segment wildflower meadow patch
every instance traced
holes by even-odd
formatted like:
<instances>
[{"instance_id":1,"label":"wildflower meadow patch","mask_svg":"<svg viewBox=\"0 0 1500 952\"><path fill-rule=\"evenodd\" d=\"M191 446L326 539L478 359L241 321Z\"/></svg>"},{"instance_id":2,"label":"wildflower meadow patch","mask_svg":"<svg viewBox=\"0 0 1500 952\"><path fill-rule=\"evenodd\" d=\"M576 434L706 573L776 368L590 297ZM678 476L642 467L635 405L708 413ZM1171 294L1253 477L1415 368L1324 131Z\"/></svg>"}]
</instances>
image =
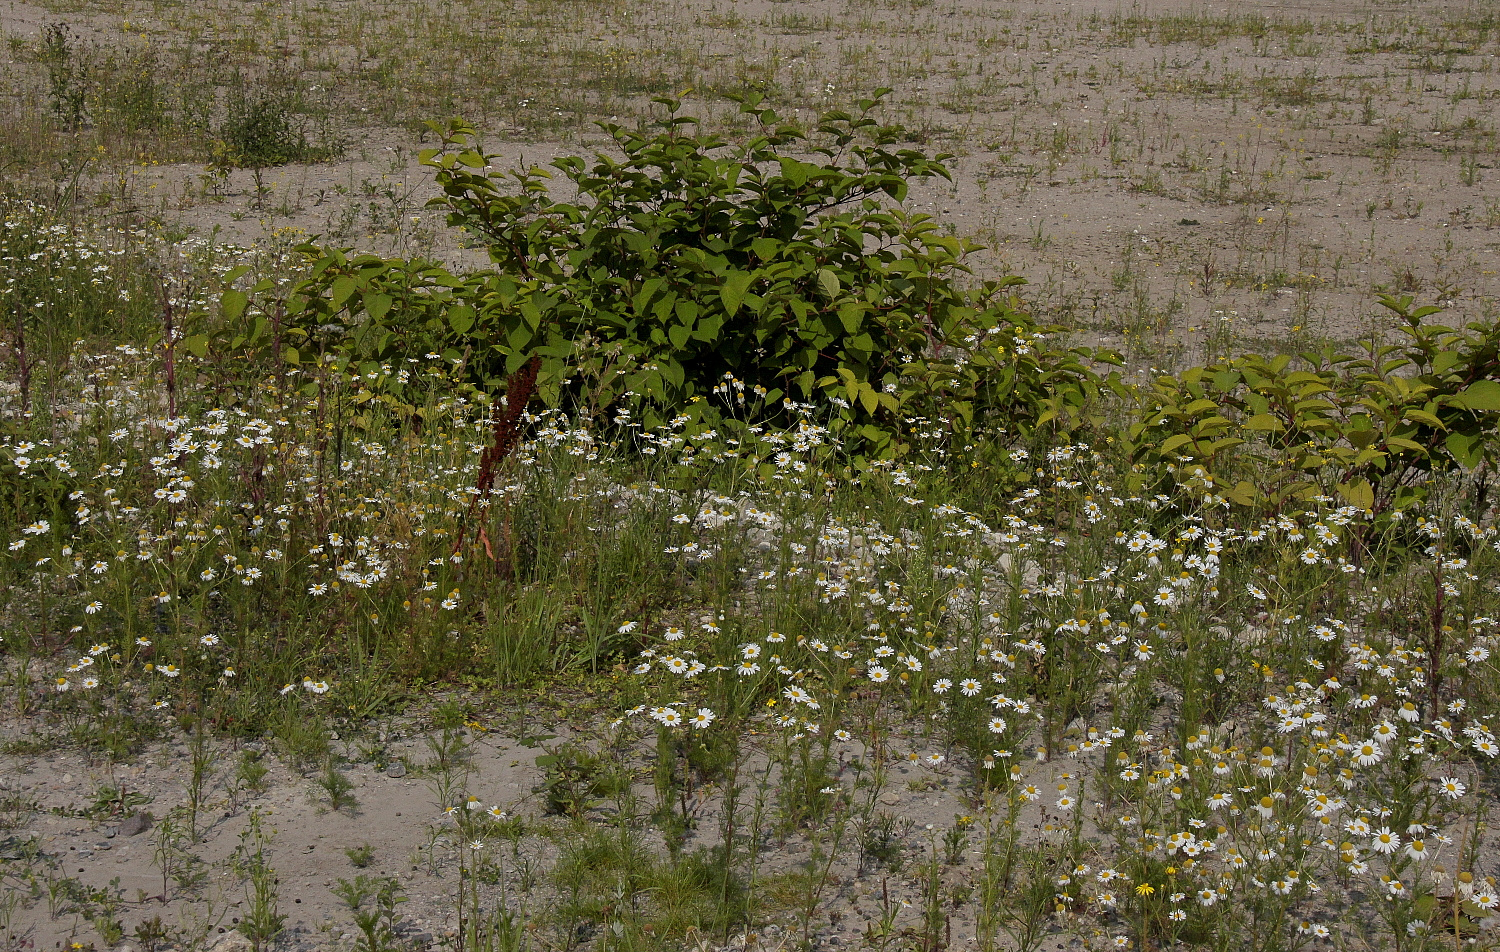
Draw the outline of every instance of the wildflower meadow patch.
<instances>
[{"instance_id":1,"label":"wildflower meadow patch","mask_svg":"<svg viewBox=\"0 0 1500 952\"><path fill-rule=\"evenodd\" d=\"M130 888L72 861L147 812L124 778L52 804L78 840L68 852L40 832L42 801L63 789L5 785L0 926L13 942L207 946L232 932L255 948L627 949L740 946L915 948L1458 948L1493 943L1497 686L1500 538L1490 491L1496 416L1495 326L1441 327L1438 311L1392 296L1397 331L1354 357L1337 351L1234 359L1153 381L1121 377L1110 354L1072 345L997 284L967 280L964 246L898 206L909 176L945 174L939 158L893 150L864 107L804 130L748 100L749 146L689 135L675 100L650 134L613 130L625 158L555 164L589 201L553 202L540 172L496 173L458 125L429 157L452 221L488 248L493 267L459 275L435 263L312 245L269 253L65 226L39 205L6 206L3 299L16 317L0 433L5 758L75 755L120 773L158 761L149 847ZM287 840L308 798L348 859L277 874L332 845Z\"/></svg>"}]
</instances>

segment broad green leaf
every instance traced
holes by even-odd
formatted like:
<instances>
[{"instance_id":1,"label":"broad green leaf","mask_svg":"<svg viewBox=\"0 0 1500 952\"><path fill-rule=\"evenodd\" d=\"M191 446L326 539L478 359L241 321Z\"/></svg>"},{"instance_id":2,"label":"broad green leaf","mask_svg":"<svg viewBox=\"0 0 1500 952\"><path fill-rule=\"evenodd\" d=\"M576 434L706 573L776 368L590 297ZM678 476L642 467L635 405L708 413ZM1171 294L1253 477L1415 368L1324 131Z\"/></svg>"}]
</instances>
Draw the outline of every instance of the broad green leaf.
<instances>
[{"instance_id":1,"label":"broad green leaf","mask_svg":"<svg viewBox=\"0 0 1500 952\"><path fill-rule=\"evenodd\" d=\"M1500 381L1486 379L1474 382L1456 395L1454 402L1461 406L1471 410L1485 412L1500 412Z\"/></svg>"},{"instance_id":2,"label":"broad green leaf","mask_svg":"<svg viewBox=\"0 0 1500 952\"><path fill-rule=\"evenodd\" d=\"M1240 382L1241 376L1239 373L1232 371L1222 371L1215 374L1212 379L1215 388L1221 392L1225 392L1231 390Z\"/></svg>"},{"instance_id":3,"label":"broad green leaf","mask_svg":"<svg viewBox=\"0 0 1500 952\"><path fill-rule=\"evenodd\" d=\"M1346 483L1340 483L1337 488L1342 496L1353 506L1367 510L1372 508L1374 504L1374 490L1368 480L1361 479Z\"/></svg>"},{"instance_id":4,"label":"broad green leaf","mask_svg":"<svg viewBox=\"0 0 1500 952\"><path fill-rule=\"evenodd\" d=\"M638 313L644 313L650 305L651 300L666 280L660 277L655 277L643 282L640 289L633 298L631 303L634 310Z\"/></svg>"},{"instance_id":5,"label":"broad green leaf","mask_svg":"<svg viewBox=\"0 0 1500 952\"><path fill-rule=\"evenodd\" d=\"M864 308L853 300L842 305L838 311L838 317L845 331L851 334L858 333L864 318Z\"/></svg>"},{"instance_id":6,"label":"broad green leaf","mask_svg":"<svg viewBox=\"0 0 1500 952\"><path fill-rule=\"evenodd\" d=\"M510 375L517 371L530 360L532 355L529 351L521 349L514 349L506 356L505 367L505 374Z\"/></svg>"},{"instance_id":7,"label":"broad green leaf","mask_svg":"<svg viewBox=\"0 0 1500 952\"><path fill-rule=\"evenodd\" d=\"M1470 433L1455 431L1448 434L1445 439L1445 447L1456 462L1466 469L1473 469L1482 461L1485 442L1483 434L1478 432Z\"/></svg>"},{"instance_id":8,"label":"broad green leaf","mask_svg":"<svg viewBox=\"0 0 1500 952\"><path fill-rule=\"evenodd\" d=\"M363 293L364 308L373 321L382 321L393 305L393 299L389 295L368 290Z\"/></svg>"},{"instance_id":9,"label":"broad green leaf","mask_svg":"<svg viewBox=\"0 0 1500 952\"><path fill-rule=\"evenodd\" d=\"M199 334L187 337L181 341L181 346L190 353L199 358L205 357L208 351L209 343L208 336Z\"/></svg>"},{"instance_id":10,"label":"broad green leaf","mask_svg":"<svg viewBox=\"0 0 1500 952\"><path fill-rule=\"evenodd\" d=\"M726 275L724 282L720 289L720 297L725 309L730 316L734 316L739 310L754 276L751 272L735 271Z\"/></svg>"},{"instance_id":11,"label":"broad green leaf","mask_svg":"<svg viewBox=\"0 0 1500 952\"><path fill-rule=\"evenodd\" d=\"M1233 503L1244 506L1250 506L1254 504L1256 496L1256 490L1250 482L1243 480L1230 487L1221 489L1220 494Z\"/></svg>"},{"instance_id":12,"label":"broad green leaf","mask_svg":"<svg viewBox=\"0 0 1500 952\"><path fill-rule=\"evenodd\" d=\"M724 315L714 313L706 316L698 322L692 336L707 342L712 342L716 340L724 323Z\"/></svg>"},{"instance_id":13,"label":"broad green leaf","mask_svg":"<svg viewBox=\"0 0 1500 952\"><path fill-rule=\"evenodd\" d=\"M506 339L507 346L512 355L519 354L525 356L531 351L535 338L535 332L525 324L517 324L510 329Z\"/></svg>"},{"instance_id":14,"label":"broad green leaf","mask_svg":"<svg viewBox=\"0 0 1500 952\"><path fill-rule=\"evenodd\" d=\"M449 309L448 316L448 322L454 333L460 336L466 335L473 327L475 319L475 313L472 307L461 305Z\"/></svg>"},{"instance_id":15,"label":"broad green leaf","mask_svg":"<svg viewBox=\"0 0 1500 952\"><path fill-rule=\"evenodd\" d=\"M751 251L763 262L768 261L776 257L784 246L783 242L772 238L762 237L754 239L751 243Z\"/></svg>"},{"instance_id":16,"label":"broad green leaf","mask_svg":"<svg viewBox=\"0 0 1500 952\"><path fill-rule=\"evenodd\" d=\"M1405 411L1405 417L1408 421L1412 421L1432 426L1446 430L1447 428L1440 419L1428 411L1415 409L1409 409Z\"/></svg>"},{"instance_id":17,"label":"broad green leaf","mask_svg":"<svg viewBox=\"0 0 1500 952\"><path fill-rule=\"evenodd\" d=\"M836 299L840 291L840 281L838 275L832 270L828 268L822 268L817 271L817 282L822 293L830 300Z\"/></svg>"},{"instance_id":18,"label":"broad green leaf","mask_svg":"<svg viewBox=\"0 0 1500 952\"><path fill-rule=\"evenodd\" d=\"M225 290L221 298L221 310L223 318L230 321L238 320L244 313L248 304L248 297L241 291L235 289Z\"/></svg>"},{"instance_id":19,"label":"broad green leaf","mask_svg":"<svg viewBox=\"0 0 1500 952\"><path fill-rule=\"evenodd\" d=\"M335 310L341 309L354 293L356 289L355 281L347 275L339 275L332 283L330 296L332 305Z\"/></svg>"},{"instance_id":20,"label":"broad green leaf","mask_svg":"<svg viewBox=\"0 0 1500 952\"><path fill-rule=\"evenodd\" d=\"M1193 442L1192 437L1184 434L1176 434L1165 439L1160 447L1160 452L1164 454L1169 454L1186 445Z\"/></svg>"}]
</instances>

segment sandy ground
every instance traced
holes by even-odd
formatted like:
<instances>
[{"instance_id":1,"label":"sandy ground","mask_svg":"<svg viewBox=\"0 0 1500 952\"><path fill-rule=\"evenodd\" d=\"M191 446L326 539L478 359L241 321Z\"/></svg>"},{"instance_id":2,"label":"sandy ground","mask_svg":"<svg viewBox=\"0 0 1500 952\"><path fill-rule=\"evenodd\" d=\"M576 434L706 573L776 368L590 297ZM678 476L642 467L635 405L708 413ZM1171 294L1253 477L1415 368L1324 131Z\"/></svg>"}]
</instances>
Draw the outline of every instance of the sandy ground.
<instances>
[{"instance_id":1,"label":"sandy ground","mask_svg":"<svg viewBox=\"0 0 1500 952\"><path fill-rule=\"evenodd\" d=\"M249 949L235 929L250 906L249 885L233 863L254 815L270 837L264 854L278 876L278 909L287 919L274 947L285 952L353 948L358 937L348 905L334 891L340 881L362 876L396 876L405 891L397 932L401 949L449 948L457 925L460 855L468 846L442 810L429 733L391 730L342 746L356 760L378 747L378 756L342 766L357 805L333 810L316 771L299 772L267 752L269 770L258 791L236 782L234 768L245 750L260 751L263 745L216 745L201 794L198 840L188 848L201 860L202 882L188 889L162 874L163 816L180 816L189 801L190 749L181 741L155 747L128 763L106 763L66 749L33 755L0 754L0 856L8 886L20 896L23 883L37 883L29 901L12 911L8 934L16 949L54 949L79 941L105 946L88 914L98 915L101 895L115 898L114 916L126 933L115 952L148 950L140 936L157 918L173 932L170 948ZM923 890L914 864L927 858L933 840L973 807L956 775L897 763L871 805L901 833L902 870L861 859L850 828L812 930L820 948L858 947L893 907L902 928L913 927ZM564 845L587 829L610 829L618 819L613 807L601 803L578 822L547 813L537 759L545 751L490 732L473 733L457 803L474 796L476 809L499 808L520 821L519 835L486 842L505 883L484 886L487 905L507 895L537 933L558 942L558 891L546 880ZM805 832L767 838L760 876L773 879L809 861L811 842ZM722 787L703 790L690 807L695 823L683 846L688 851L718 844ZM782 910L731 937L735 946L771 944L799 930L796 917ZM947 887L971 881L978 860L972 848L942 872ZM973 946L973 924L966 912L954 911L946 923L956 948ZM92 901L49 898L47 883L75 880ZM647 753L641 753L635 794L647 810L652 800ZM767 757L753 752L746 763L747 789L766 776ZM644 834L648 848L664 856L662 836L647 823ZM836 779L852 788L856 772L847 754ZM369 846L368 865L356 867L348 849ZM7 723L7 735L25 734L26 723ZM1064 769L1056 765L1037 771L1037 780Z\"/></svg>"}]
</instances>

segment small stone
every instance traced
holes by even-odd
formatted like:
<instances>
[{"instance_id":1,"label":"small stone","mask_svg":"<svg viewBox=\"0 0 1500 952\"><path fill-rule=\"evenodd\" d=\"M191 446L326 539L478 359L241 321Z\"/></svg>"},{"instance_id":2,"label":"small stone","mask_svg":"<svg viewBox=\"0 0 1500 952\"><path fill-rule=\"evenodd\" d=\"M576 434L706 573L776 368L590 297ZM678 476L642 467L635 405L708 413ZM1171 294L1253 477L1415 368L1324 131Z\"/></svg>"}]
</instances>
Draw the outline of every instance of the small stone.
<instances>
[{"instance_id":1,"label":"small stone","mask_svg":"<svg viewBox=\"0 0 1500 952\"><path fill-rule=\"evenodd\" d=\"M141 834L152 828L155 819L150 812L140 812L128 817L120 823L118 830L119 835L128 837Z\"/></svg>"},{"instance_id":2,"label":"small stone","mask_svg":"<svg viewBox=\"0 0 1500 952\"><path fill-rule=\"evenodd\" d=\"M102 851L111 849L113 845L106 841L99 842L94 845L94 849Z\"/></svg>"},{"instance_id":3,"label":"small stone","mask_svg":"<svg viewBox=\"0 0 1500 952\"><path fill-rule=\"evenodd\" d=\"M387 776L393 779L398 779L406 776L406 768L402 762L397 762L390 765L386 771Z\"/></svg>"},{"instance_id":4,"label":"small stone","mask_svg":"<svg viewBox=\"0 0 1500 952\"><path fill-rule=\"evenodd\" d=\"M892 793L886 793L879 798L881 803L888 805L895 805L901 803L901 798L898 794Z\"/></svg>"},{"instance_id":5,"label":"small stone","mask_svg":"<svg viewBox=\"0 0 1500 952\"><path fill-rule=\"evenodd\" d=\"M247 937L238 931L231 931L223 934L210 946L211 952L253 952L253 945Z\"/></svg>"}]
</instances>

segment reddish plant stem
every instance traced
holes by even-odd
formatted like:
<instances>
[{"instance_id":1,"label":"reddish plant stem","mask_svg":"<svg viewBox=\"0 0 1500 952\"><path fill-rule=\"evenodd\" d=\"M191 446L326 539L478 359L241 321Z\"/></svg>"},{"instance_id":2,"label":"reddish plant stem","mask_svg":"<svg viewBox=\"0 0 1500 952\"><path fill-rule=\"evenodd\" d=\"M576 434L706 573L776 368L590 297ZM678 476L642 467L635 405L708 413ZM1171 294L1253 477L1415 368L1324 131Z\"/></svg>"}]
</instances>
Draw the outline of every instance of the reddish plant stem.
<instances>
[{"instance_id":1,"label":"reddish plant stem","mask_svg":"<svg viewBox=\"0 0 1500 952\"><path fill-rule=\"evenodd\" d=\"M504 404L498 399L492 403L492 442L482 456L475 484L476 494L471 500L470 515L482 499L487 501L492 492L496 467L512 452L519 441L521 417L534 392L541 358L534 356L508 377ZM491 548L485 529L482 524L477 534L491 561L498 561ZM453 550L456 554L464 541L462 524Z\"/></svg>"}]
</instances>

